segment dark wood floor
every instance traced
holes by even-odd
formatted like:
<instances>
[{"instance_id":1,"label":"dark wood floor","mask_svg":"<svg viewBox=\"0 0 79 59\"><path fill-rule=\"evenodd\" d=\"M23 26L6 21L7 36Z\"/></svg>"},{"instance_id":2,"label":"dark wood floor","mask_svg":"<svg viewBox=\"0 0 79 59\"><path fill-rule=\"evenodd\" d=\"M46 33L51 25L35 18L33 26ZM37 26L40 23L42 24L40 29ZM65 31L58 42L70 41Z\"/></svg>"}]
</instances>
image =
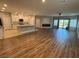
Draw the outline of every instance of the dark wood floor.
<instances>
[{"instance_id":1,"label":"dark wood floor","mask_svg":"<svg viewBox=\"0 0 79 59\"><path fill-rule=\"evenodd\" d=\"M42 57L44 58L49 57L50 59L50 57L54 58L52 57L56 58L54 57L59 58L59 57L63 58L61 57L65 58L65 57L67 58L74 57L72 58L79 57L79 40L78 40L76 32L68 31L67 31L63 29L57 29L59 30L53 29L43 29L37 32L27 34L15 37L8 39L6 39L0 40L0 57L6 57L4 58L9 57L7 58L12 57L17 57L15 58L19 57L18 58L22 57L21 58L25 57L32 58L38 58Z\"/></svg>"}]
</instances>

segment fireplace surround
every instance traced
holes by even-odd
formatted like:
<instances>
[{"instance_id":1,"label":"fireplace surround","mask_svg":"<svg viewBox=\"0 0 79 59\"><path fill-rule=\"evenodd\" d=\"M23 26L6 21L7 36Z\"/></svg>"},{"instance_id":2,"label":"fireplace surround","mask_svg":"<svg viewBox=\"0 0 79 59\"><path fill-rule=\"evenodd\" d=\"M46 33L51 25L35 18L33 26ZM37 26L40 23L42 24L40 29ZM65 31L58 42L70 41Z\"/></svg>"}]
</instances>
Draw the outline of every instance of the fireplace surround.
<instances>
[{"instance_id":1,"label":"fireplace surround","mask_svg":"<svg viewBox=\"0 0 79 59\"><path fill-rule=\"evenodd\" d=\"M42 27L50 27L50 24L42 24Z\"/></svg>"}]
</instances>

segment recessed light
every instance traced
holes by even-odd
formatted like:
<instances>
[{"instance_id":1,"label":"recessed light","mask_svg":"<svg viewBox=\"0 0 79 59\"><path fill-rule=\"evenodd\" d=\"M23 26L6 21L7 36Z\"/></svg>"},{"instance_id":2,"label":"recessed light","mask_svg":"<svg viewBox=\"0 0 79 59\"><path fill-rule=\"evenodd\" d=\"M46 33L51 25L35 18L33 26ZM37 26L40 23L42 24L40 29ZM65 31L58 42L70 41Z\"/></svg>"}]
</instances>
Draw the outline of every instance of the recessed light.
<instances>
[{"instance_id":1,"label":"recessed light","mask_svg":"<svg viewBox=\"0 0 79 59\"><path fill-rule=\"evenodd\" d=\"M42 0L43 4L46 0Z\"/></svg>"},{"instance_id":2,"label":"recessed light","mask_svg":"<svg viewBox=\"0 0 79 59\"><path fill-rule=\"evenodd\" d=\"M4 7L7 7L7 4L4 4Z\"/></svg>"},{"instance_id":3,"label":"recessed light","mask_svg":"<svg viewBox=\"0 0 79 59\"><path fill-rule=\"evenodd\" d=\"M6 8L2 7L3 10L6 10L4 9Z\"/></svg>"}]
</instances>

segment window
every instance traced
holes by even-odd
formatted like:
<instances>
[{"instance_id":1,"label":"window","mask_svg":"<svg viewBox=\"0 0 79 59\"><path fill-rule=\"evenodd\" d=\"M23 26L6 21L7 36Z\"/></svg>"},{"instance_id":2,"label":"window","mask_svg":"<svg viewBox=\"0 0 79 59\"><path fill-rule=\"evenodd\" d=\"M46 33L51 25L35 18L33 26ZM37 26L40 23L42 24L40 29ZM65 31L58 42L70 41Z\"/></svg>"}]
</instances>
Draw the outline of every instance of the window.
<instances>
[{"instance_id":1,"label":"window","mask_svg":"<svg viewBox=\"0 0 79 59\"><path fill-rule=\"evenodd\" d=\"M58 24L58 20L54 20L54 26L57 26Z\"/></svg>"},{"instance_id":2,"label":"window","mask_svg":"<svg viewBox=\"0 0 79 59\"><path fill-rule=\"evenodd\" d=\"M76 28L77 24L77 19L71 19L70 22L70 27Z\"/></svg>"}]
</instances>

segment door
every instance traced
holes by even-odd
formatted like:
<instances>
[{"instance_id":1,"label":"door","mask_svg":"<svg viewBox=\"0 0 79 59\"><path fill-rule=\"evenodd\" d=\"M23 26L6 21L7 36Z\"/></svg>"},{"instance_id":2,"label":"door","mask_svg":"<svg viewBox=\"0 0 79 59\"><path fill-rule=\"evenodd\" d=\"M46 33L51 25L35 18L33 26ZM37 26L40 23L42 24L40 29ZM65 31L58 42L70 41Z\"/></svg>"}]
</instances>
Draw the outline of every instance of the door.
<instances>
[{"instance_id":1,"label":"door","mask_svg":"<svg viewBox=\"0 0 79 59\"><path fill-rule=\"evenodd\" d=\"M56 28L58 28L59 20L58 19L54 19L53 27Z\"/></svg>"},{"instance_id":2,"label":"door","mask_svg":"<svg viewBox=\"0 0 79 59\"><path fill-rule=\"evenodd\" d=\"M62 19L60 20L59 21L59 28L68 28L69 22L69 20L63 19L65 20Z\"/></svg>"},{"instance_id":3,"label":"door","mask_svg":"<svg viewBox=\"0 0 79 59\"><path fill-rule=\"evenodd\" d=\"M56 28L68 28L69 26L69 19L54 19L54 22L53 27Z\"/></svg>"}]
</instances>

